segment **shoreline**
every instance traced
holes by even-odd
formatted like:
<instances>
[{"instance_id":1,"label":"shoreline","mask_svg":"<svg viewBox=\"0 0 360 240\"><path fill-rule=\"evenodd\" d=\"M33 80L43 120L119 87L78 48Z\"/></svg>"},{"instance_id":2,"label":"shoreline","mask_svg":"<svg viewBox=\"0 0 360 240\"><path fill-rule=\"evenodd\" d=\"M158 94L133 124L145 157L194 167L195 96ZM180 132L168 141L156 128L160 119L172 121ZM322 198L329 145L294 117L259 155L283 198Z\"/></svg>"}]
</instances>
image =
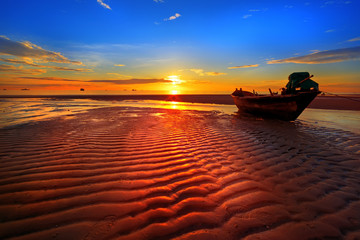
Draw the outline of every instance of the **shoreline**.
<instances>
[{"instance_id":1,"label":"shoreline","mask_svg":"<svg viewBox=\"0 0 360 240\"><path fill-rule=\"evenodd\" d=\"M104 101L114 101L137 100L152 100L174 102L201 103L211 104L215 104L234 105L233 100L230 95L218 95L204 94L198 95L190 94L188 95L27 95L10 95L8 96L4 95L0 95L0 99L9 98L39 98L62 99L86 99ZM351 95L325 96L317 96L313 101L307 108L320 109L347 110L360 111L360 96L352 94Z\"/></svg>"}]
</instances>

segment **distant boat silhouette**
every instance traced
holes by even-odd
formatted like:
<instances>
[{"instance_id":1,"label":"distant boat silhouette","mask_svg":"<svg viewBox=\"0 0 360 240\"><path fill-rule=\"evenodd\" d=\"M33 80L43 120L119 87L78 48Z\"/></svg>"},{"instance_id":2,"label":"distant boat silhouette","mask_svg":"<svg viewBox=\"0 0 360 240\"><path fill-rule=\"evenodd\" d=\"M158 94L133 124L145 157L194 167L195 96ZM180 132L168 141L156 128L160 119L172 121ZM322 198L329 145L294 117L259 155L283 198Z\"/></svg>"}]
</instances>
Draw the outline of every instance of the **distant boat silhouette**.
<instances>
[{"instance_id":1,"label":"distant boat silhouette","mask_svg":"<svg viewBox=\"0 0 360 240\"><path fill-rule=\"evenodd\" d=\"M81 87L80 91L84 91L86 89L82 88Z\"/></svg>"},{"instance_id":2,"label":"distant boat silhouette","mask_svg":"<svg viewBox=\"0 0 360 240\"><path fill-rule=\"evenodd\" d=\"M24 88L20 90L25 91L31 90L27 88Z\"/></svg>"}]
</instances>

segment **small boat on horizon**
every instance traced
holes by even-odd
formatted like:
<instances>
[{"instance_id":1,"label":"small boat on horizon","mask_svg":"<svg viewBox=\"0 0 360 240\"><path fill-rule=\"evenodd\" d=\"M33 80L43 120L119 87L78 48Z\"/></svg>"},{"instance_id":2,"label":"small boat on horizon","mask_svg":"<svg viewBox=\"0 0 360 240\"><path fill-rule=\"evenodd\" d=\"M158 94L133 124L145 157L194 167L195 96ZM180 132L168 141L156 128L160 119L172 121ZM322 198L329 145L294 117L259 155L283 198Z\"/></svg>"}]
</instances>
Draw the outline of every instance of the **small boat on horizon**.
<instances>
[{"instance_id":1,"label":"small boat on horizon","mask_svg":"<svg viewBox=\"0 0 360 240\"><path fill-rule=\"evenodd\" d=\"M297 119L297 118L304 110L315 98L320 93L318 83L312 80L310 74L307 72L295 72L289 75L289 81L285 88L282 88L281 94L274 93L269 89L271 95L258 95L255 91L251 92L236 89L231 95L240 112L246 112L257 116L264 117L274 118L287 121L292 121Z\"/></svg>"}]
</instances>

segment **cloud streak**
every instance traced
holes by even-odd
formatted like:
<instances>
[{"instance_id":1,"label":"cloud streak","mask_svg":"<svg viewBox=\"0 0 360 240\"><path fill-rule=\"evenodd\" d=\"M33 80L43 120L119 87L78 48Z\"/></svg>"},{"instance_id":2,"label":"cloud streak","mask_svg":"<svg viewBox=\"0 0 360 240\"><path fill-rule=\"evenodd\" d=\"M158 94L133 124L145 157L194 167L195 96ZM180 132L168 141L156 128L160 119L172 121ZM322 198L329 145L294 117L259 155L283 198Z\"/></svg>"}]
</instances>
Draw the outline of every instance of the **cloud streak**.
<instances>
[{"instance_id":1,"label":"cloud streak","mask_svg":"<svg viewBox=\"0 0 360 240\"><path fill-rule=\"evenodd\" d=\"M228 73L218 72L206 72L206 75L211 76L217 76L221 75L225 75Z\"/></svg>"},{"instance_id":2,"label":"cloud streak","mask_svg":"<svg viewBox=\"0 0 360 240\"><path fill-rule=\"evenodd\" d=\"M111 10L110 6L107 4L102 1L104 0L97 0L98 3L105 8Z\"/></svg>"},{"instance_id":3,"label":"cloud streak","mask_svg":"<svg viewBox=\"0 0 360 240\"><path fill-rule=\"evenodd\" d=\"M18 67L16 66L4 64L0 64L0 72L7 72L19 74L25 74L38 75L44 73L46 73L46 70L42 69L25 69L21 66Z\"/></svg>"},{"instance_id":4,"label":"cloud streak","mask_svg":"<svg viewBox=\"0 0 360 240\"><path fill-rule=\"evenodd\" d=\"M192 68L194 69L188 69L191 71L201 76L202 76L206 75L204 74L204 70L202 69L196 69Z\"/></svg>"},{"instance_id":5,"label":"cloud streak","mask_svg":"<svg viewBox=\"0 0 360 240\"><path fill-rule=\"evenodd\" d=\"M349 39L348 42L351 42L360 41L360 37L355 37L357 38Z\"/></svg>"},{"instance_id":6,"label":"cloud streak","mask_svg":"<svg viewBox=\"0 0 360 240\"><path fill-rule=\"evenodd\" d=\"M2 58L0 56L0 61L9 63L26 65L34 67L43 68L47 68L54 69L60 71L68 71L85 72L89 72L93 71L91 69L79 68L72 68L64 67L52 66L40 65L35 63L30 59L26 59L26 58L22 60L20 59Z\"/></svg>"},{"instance_id":7,"label":"cloud streak","mask_svg":"<svg viewBox=\"0 0 360 240\"><path fill-rule=\"evenodd\" d=\"M67 58L56 52L46 50L32 43L27 41L21 42L13 41L9 39L4 37L0 37L0 55L12 55L18 57L23 57L34 58L42 61L43 62L69 63L78 65L82 65L82 63L78 61L72 61Z\"/></svg>"},{"instance_id":8,"label":"cloud streak","mask_svg":"<svg viewBox=\"0 0 360 240\"><path fill-rule=\"evenodd\" d=\"M118 85L142 84L161 83L169 83L173 82L171 80L161 79L135 79L137 78L131 79L119 79L111 80L106 79L102 80L103 79L92 80L88 80L70 79L66 78L50 77L21 77L21 79L41 80L54 81L67 81L72 82L93 83L110 83Z\"/></svg>"},{"instance_id":9,"label":"cloud streak","mask_svg":"<svg viewBox=\"0 0 360 240\"><path fill-rule=\"evenodd\" d=\"M333 63L347 61L352 60L356 60L360 59L360 46L355 47L339 49L325 51L321 51L310 54L303 56L287 58L285 59L273 60L266 62L269 64L293 63L304 64L318 64Z\"/></svg>"},{"instance_id":10,"label":"cloud streak","mask_svg":"<svg viewBox=\"0 0 360 240\"><path fill-rule=\"evenodd\" d=\"M198 69L192 68L194 69L188 69L191 71L195 73L200 76L206 76L204 75L210 76L214 76L225 75L228 73L216 72L205 72L204 69Z\"/></svg>"},{"instance_id":11,"label":"cloud streak","mask_svg":"<svg viewBox=\"0 0 360 240\"><path fill-rule=\"evenodd\" d=\"M175 13L175 15L171 16L170 17L165 19L165 21L169 21L174 20L180 17L181 15L179 13Z\"/></svg>"},{"instance_id":12,"label":"cloud streak","mask_svg":"<svg viewBox=\"0 0 360 240\"><path fill-rule=\"evenodd\" d=\"M228 67L228 69L232 69L245 68L250 68L257 67L260 65L258 64L254 64L252 65L244 65L240 66Z\"/></svg>"}]
</instances>

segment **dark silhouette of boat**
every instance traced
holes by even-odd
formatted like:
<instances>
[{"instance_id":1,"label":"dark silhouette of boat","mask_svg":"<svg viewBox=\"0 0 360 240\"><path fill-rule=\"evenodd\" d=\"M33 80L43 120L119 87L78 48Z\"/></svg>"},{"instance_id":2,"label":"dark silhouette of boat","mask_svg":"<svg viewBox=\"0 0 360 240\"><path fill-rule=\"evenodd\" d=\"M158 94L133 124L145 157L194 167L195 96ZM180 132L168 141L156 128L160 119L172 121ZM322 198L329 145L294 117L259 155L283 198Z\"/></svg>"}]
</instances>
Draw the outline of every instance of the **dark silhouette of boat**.
<instances>
[{"instance_id":1,"label":"dark silhouette of boat","mask_svg":"<svg viewBox=\"0 0 360 240\"><path fill-rule=\"evenodd\" d=\"M274 93L269 89L271 95L258 95L255 91L251 92L236 89L232 94L235 103L239 110L240 111L250 113L257 116L264 117L275 118L287 121L292 121L296 119L313 100L322 91L320 91L317 83L310 79L312 76L306 72L294 72L289 77L289 81L285 88L282 88L281 94Z\"/></svg>"}]
</instances>

